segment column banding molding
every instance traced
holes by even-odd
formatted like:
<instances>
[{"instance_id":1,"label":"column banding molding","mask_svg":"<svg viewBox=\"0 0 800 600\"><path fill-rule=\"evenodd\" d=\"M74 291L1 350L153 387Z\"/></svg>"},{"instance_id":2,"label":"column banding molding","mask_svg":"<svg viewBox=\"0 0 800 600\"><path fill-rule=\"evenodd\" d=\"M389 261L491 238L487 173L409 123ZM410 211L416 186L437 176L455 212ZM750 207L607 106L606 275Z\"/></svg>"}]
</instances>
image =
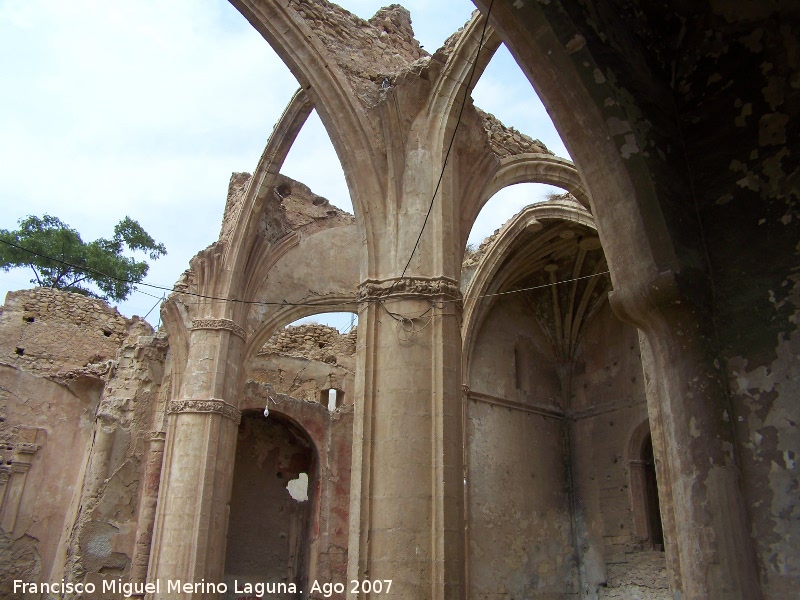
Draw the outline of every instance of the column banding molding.
<instances>
[{"instance_id":1,"label":"column banding molding","mask_svg":"<svg viewBox=\"0 0 800 600\"><path fill-rule=\"evenodd\" d=\"M191 413L214 414L219 414L232 420L238 425L241 420L241 412L234 406L221 399L185 399L181 400L172 400L168 403L167 414Z\"/></svg>"},{"instance_id":2,"label":"column banding molding","mask_svg":"<svg viewBox=\"0 0 800 600\"><path fill-rule=\"evenodd\" d=\"M225 330L229 331L244 341L247 341L247 333L240 325L229 319L192 319L192 330Z\"/></svg>"},{"instance_id":3,"label":"column banding molding","mask_svg":"<svg viewBox=\"0 0 800 600\"><path fill-rule=\"evenodd\" d=\"M362 302L376 301L392 297L413 298L436 298L448 300L454 300L459 303L463 302L463 296L458 282L450 277L432 277L409 276L384 279L367 279L358 286L357 301Z\"/></svg>"}]
</instances>

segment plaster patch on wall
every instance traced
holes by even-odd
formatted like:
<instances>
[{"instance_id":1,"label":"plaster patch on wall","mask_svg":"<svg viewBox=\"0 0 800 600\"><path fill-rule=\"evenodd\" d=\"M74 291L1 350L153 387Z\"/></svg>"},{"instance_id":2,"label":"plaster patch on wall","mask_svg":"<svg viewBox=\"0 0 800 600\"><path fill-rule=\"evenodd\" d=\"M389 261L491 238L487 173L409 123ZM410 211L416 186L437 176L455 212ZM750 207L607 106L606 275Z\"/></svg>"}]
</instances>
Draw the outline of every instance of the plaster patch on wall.
<instances>
[{"instance_id":1,"label":"plaster patch on wall","mask_svg":"<svg viewBox=\"0 0 800 600\"><path fill-rule=\"evenodd\" d=\"M609 133L613 136L619 135L630 132L631 128L630 123L626 120L622 120L616 117L611 117L607 119L607 124L609 129Z\"/></svg>"},{"instance_id":2,"label":"plaster patch on wall","mask_svg":"<svg viewBox=\"0 0 800 600\"><path fill-rule=\"evenodd\" d=\"M734 122L737 127L746 127L746 118L753 114L752 103L747 103L742 106L740 114L735 118Z\"/></svg>"},{"instance_id":3,"label":"plaster patch on wall","mask_svg":"<svg viewBox=\"0 0 800 600\"><path fill-rule=\"evenodd\" d=\"M580 34L576 34L565 46L565 50L566 50L568 54L572 54L576 52L585 47L586 41L584 37Z\"/></svg>"},{"instance_id":4,"label":"plaster patch on wall","mask_svg":"<svg viewBox=\"0 0 800 600\"><path fill-rule=\"evenodd\" d=\"M786 144L786 126L789 121L788 115L781 113L770 113L762 116L759 122L759 146L766 146Z\"/></svg>"},{"instance_id":5,"label":"plaster patch on wall","mask_svg":"<svg viewBox=\"0 0 800 600\"><path fill-rule=\"evenodd\" d=\"M699 438L701 434L701 430L698 426L694 416L692 416L689 423L690 430L690 434L695 438Z\"/></svg>"},{"instance_id":6,"label":"plaster patch on wall","mask_svg":"<svg viewBox=\"0 0 800 600\"><path fill-rule=\"evenodd\" d=\"M785 467L790 470L796 470L796 462L794 459L796 455L793 451L787 449L784 453L784 459Z\"/></svg>"},{"instance_id":7,"label":"plaster patch on wall","mask_svg":"<svg viewBox=\"0 0 800 600\"><path fill-rule=\"evenodd\" d=\"M93 537L87 542L87 549L89 553L97 557L107 557L111 555L112 551L109 535L104 535L100 534Z\"/></svg>"},{"instance_id":8,"label":"plaster patch on wall","mask_svg":"<svg viewBox=\"0 0 800 600\"><path fill-rule=\"evenodd\" d=\"M796 332L780 333L775 349L775 359L769 364L748 369L748 361L741 356L728 360L730 371L729 377L735 401L746 418L746 435L753 441L748 444L743 466L749 495L760 500L753 504L753 537L760 548L761 566L762 572L773 572L800 578L800 507L796 500L800 484L796 461L796 449L800 447L800 414L798 410L796 381L800 380L800 336ZM773 290L770 299L774 306L800 306L800 284L796 282L789 295L779 300ZM787 321L795 324L800 317L800 311L796 311Z\"/></svg>"},{"instance_id":9,"label":"plaster patch on wall","mask_svg":"<svg viewBox=\"0 0 800 600\"><path fill-rule=\"evenodd\" d=\"M309 481L307 473L301 472L297 479L291 480L287 484L287 490L294 500L300 502L308 501L308 485Z\"/></svg>"},{"instance_id":10,"label":"plaster patch on wall","mask_svg":"<svg viewBox=\"0 0 800 600\"><path fill-rule=\"evenodd\" d=\"M596 68L593 72L594 79L595 83L599 84L603 84L606 82L606 78L602 72L601 70Z\"/></svg>"},{"instance_id":11,"label":"plaster patch on wall","mask_svg":"<svg viewBox=\"0 0 800 600\"><path fill-rule=\"evenodd\" d=\"M623 158L626 159L633 155L639 153L640 150L633 134L627 134L625 137L625 142L620 150Z\"/></svg>"}]
</instances>

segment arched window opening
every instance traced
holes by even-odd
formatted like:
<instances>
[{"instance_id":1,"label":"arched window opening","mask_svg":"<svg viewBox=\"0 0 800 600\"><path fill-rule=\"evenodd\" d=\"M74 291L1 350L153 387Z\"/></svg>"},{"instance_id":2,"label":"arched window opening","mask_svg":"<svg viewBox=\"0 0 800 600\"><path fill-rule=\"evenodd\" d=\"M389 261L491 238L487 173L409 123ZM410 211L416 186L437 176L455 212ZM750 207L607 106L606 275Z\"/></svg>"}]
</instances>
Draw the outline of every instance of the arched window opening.
<instances>
[{"instance_id":1,"label":"arched window opening","mask_svg":"<svg viewBox=\"0 0 800 600\"><path fill-rule=\"evenodd\" d=\"M661 515L652 438L646 421L637 429L632 440L629 467L631 498L635 533L643 543L655 550L664 550L664 536Z\"/></svg>"}]
</instances>

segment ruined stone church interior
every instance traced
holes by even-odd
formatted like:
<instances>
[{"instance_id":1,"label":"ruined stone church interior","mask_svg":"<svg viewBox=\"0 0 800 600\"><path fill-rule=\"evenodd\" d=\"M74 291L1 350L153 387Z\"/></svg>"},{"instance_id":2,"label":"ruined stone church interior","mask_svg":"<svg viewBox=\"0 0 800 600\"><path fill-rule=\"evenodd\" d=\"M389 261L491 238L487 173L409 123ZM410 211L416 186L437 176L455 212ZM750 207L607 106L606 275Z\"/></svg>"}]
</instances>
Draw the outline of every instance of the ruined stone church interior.
<instances>
[{"instance_id":1,"label":"ruined stone church interior","mask_svg":"<svg viewBox=\"0 0 800 600\"><path fill-rule=\"evenodd\" d=\"M101 301L44 288L9 293L0 314L0 595L11 598L99 598L107 596L65 592L65 582L95 586L132 584L137 598L251 598L241 584L285 585L266 598L691 599L789 600L800 590L800 507L798 502L800 303L800 5L793 1L476 0L474 17L431 54L414 38L411 12L391 4L366 21L325 0L230 0L290 68L299 85L251 173L232 174L218 241L197 253L161 309L162 328L124 317ZM574 163L474 106L469 93L500 44L505 44L548 110ZM355 214L347 214L280 169L312 109L322 120L344 170ZM564 192L528 206L476 248L465 248L474 221L494 193L518 183L546 183ZM346 333L315 324L286 327L304 317L325 312L353 312L358 324ZM193 592L165 588L174 581L201 585ZM62 591L48 597L41 586L55 581ZM15 580L36 585L15 592Z\"/></svg>"}]
</instances>

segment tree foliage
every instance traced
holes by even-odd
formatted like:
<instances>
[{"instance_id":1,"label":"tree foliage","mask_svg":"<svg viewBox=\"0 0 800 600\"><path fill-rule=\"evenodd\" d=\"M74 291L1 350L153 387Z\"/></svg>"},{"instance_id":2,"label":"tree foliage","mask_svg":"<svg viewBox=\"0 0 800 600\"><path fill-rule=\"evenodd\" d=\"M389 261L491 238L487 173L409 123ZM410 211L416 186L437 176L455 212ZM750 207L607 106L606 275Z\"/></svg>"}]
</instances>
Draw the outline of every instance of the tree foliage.
<instances>
[{"instance_id":1,"label":"tree foliage","mask_svg":"<svg viewBox=\"0 0 800 600\"><path fill-rule=\"evenodd\" d=\"M19 229L12 231L0 229L0 267L6 272L14 268L31 268L35 276L30 283L108 300L121 301L127 298L148 273L149 265L132 257L123 255L124 250L145 252L152 261L166 254L165 246L154 241L138 222L126 217L116 225L112 239L101 238L86 244L81 238L80 234L58 218L46 214L42 217L29 216L19 221ZM100 292L86 286L92 283Z\"/></svg>"}]
</instances>

